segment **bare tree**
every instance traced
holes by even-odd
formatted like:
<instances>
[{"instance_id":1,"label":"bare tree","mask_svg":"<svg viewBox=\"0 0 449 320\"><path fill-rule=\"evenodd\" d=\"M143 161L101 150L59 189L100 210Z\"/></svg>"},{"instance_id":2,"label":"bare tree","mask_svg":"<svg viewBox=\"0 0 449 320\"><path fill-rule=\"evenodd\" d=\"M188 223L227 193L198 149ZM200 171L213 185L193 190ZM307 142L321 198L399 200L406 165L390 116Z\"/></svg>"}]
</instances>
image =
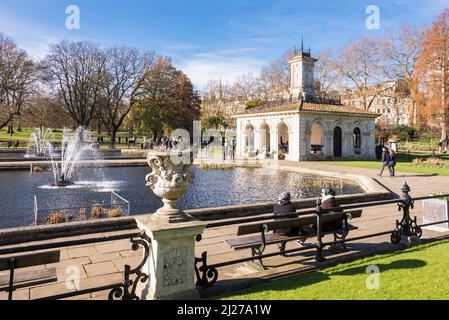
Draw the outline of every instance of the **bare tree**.
<instances>
[{"instance_id":1,"label":"bare tree","mask_svg":"<svg viewBox=\"0 0 449 320\"><path fill-rule=\"evenodd\" d=\"M272 61L266 66L262 68L260 75L260 80L262 83L262 88L264 89L266 97L271 100L281 100L288 96L288 93L290 85L290 77L288 60L296 53L296 49L292 48L285 52L282 56Z\"/></svg>"},{"instance_id":2,"label":"bare tree","mask_svg":"<svg viewBox=\"0 0 449 320\"><path fill-rule=\"evenodd\" d=\"M104 101L106 104L103 110L103 116L106 123L109 127L111 136L111 146L114 146L117 132L121 126L125 118L129 113L136 102L137 97L143 93L142 86L145 75L150 70L154 63L154 54L151 52L141 53L137 48L117 47L113 47L105 51L106 59L106 66L104 76L101 80L102 92L105 97Z\"/></svg>"},{"instance_id":3,"label":"bare tree","mask_svg":"<svg viewBox=\"0 0 449 320\"><path fill-rule=\"evenodd\" d=\"M10 124L14 117L20 116L22 108L29 97L32 90L32 86L36 80L36 67L32 60L29 59L25 51L18 48L16 44L8 37L0 32L0 129ZM12 126L9 131L12 133Z\"/></svg>"},{"instance_id":4,"label":"bare tree","mask_svg":"<svg viewBox=\"0 0 449 320\"><path fill-rule=\"evenodd\" d=\"M66 126L70 124L70 121L67 121L67 115L63 111L59 103L52 97L43 93L39 93L37 92L32 94L27 104L22 113L22 119L24 123L30 126L35 126L43 128L48 127L58 128Z\"/></svg>"},{"instance_id":5,"label":"bare tree","mask_svg":"<svg viewBox=\"0 0 449 320\"><path fill-rule=\"evenodd\" d=\"M376 98L382 91L390 89L380 85L385 79L382 55L382 42L376 38L362 38L353 42L341 51L338 63L342 76L349 86L354 87L357 94L362 99L362 108L368 111Z\"/></svg>"},{"instance_id":6,"label":"bare tree","mask_svg":"<svg viewBox=\"0 0 449 320\"><path fill-rule=\"evenodd\" d=\"M73 42L63 41L54 45L50 46L50 52L45 58L43 62L45 69L45 79L55 86L58 95L64 109L77 125L87 127L95 113L100 94L100 79L104 72L106 62L106 58L97 45L87 42Z\"/></svg>"},{"instance_id":7,"label":"bare tree","mask_svg":"<svg viewBox=\"0 0 449 320\"><path fill-rule=\"evenodd\" d=\"M334 55L331 49L320 52L317 56L317 61L315 65L315 77L316 81L315 90L315 95L318 99L322 99L329 98L334 90L336 84L341 76L341 69L334 56Z\"/></svg>"},{"instance_id":8,"label":"bare tree","mask_svg":"<svg viewBox=\"0 0 449 320\"><path fill-rule=\"evenodd\" d=\"M385 54L385 58L387 62L385 72L390 79L399 80L408 87L409 92L411 95L411 100L412 106L408 113L410 121L415 126L417 122L417 105L416 100L418 88L418 82L416 78L417 73L416 68L418 59L422 50L422 45L425 35L425 31L408 25L403 25L399 30L391 35L386 41Z\"/></svg>"}]
</instances>

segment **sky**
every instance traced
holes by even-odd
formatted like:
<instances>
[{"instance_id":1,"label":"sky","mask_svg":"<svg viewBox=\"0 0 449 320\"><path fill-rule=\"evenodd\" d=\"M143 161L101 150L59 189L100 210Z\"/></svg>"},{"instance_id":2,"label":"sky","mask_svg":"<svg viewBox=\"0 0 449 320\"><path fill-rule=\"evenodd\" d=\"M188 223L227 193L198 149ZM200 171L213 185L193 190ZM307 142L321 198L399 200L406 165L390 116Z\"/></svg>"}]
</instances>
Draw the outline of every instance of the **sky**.
<instances>
[{"instance_id":1,"label":"sky","mask_svg":"<svg viewBox=\"0 0 449 320\"><path fill-rule=\"evenodd\" d=\"M98 43L103 47L118 45L132 46L172 57L174 64L188 75L197 88L202 89L208 80L221 78L224 82L231 82L239 76L251 72L256 75L264 65L277 58L294 45L300 46L300 40L303 35L305 47L311 47L312 55L326 49L337 50L352 40L363 36L387 34L404 23L420 27L430 26L435 16L449 6L449 0L276 0L89 0L0 0L0 31L11 37L35 59L45 57L49 45L64 39L76 41L87 40ZM66 7L76 5L80 11L80 29L66 29ZM370 4L379 7L379 29L368 29L365 23L371 12L365 13Z\"/></svg>"}]
</instances>

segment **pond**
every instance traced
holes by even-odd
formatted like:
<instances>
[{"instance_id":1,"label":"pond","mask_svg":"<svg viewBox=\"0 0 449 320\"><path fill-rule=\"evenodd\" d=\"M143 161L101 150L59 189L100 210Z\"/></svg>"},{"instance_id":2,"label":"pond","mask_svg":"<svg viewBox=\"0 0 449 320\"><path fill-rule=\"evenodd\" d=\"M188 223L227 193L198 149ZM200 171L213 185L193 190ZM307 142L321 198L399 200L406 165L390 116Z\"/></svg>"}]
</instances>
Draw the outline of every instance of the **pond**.
<instances>
[{"instance_id":1,"label":"pond","mask_svg":"<svg viewBox=\"0 0 449 320\"><path fill-rule=\"evenodd\" d=\"M162 206L162 201L146 186L145 177L151 170L148 166L141 167L99 168L81 168L75 178L76 185L66 188L56 188L50 186L53 181L53 173L31 173L27 171L0 171L0 228L6 228L31 225L34 221L33 214L33 197L36 196L40 204L46 201L50 195L57 204L43 203L49 207L54 206L59 208L79 206L91 206L93 202L101 203L104 194L113 191L130 202L130 211L131 215L145 214L154 212ZM349 180L345 181L337 179L331 180L322 177L305 175L298 173L262 168L236 168L229 170L218 170L204 171L194 167L195 181L187 193L178 203L181 209L190 209L265 202L275 202L281 192L289 191L295 199L317 197L323 184L333 184L339 194L364 193L363 189L357 184ZM76 197L70 195L76 193Z\"/></svg>"},{"instance_id":2,"label":"pond","mask_svg":"<svg viewBox=\"0 0 449 320\"><path fill-rule=\"evenodd\" d=\"M10 152L0 152L0 162L28 161L39 160L50 160L47 158L31 157L27 155L25 151L21 152L17 151L17 152L12 151ZM141 155L135 154L131 154L123 153L119 151L101 151L100 156L104 159L108 160L119 159L135 159L144 158L146 157ZM95 155L87 154L82 157L84 159L95 159ZM56 153L54 156L55 159L59 159L61 154Z\"/></svg>"}]
</instances>

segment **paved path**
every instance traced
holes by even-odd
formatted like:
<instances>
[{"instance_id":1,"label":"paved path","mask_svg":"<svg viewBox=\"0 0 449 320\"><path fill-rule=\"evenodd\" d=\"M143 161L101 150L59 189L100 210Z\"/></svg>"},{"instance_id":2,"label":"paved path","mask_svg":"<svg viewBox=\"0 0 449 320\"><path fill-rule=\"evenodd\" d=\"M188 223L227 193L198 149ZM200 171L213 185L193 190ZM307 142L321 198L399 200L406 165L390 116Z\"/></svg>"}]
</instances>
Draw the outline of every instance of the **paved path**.
<instances>
[{"instance_id":1,"label":"paved path","mask_svg":"<svg viewBox=\"0 0 449 320\"><path fill-rule=\"evenodd\" d=\"M123 281L123 272L125 263L135 267L141 260L141 252L134 252L130 250L130 242L126 240L70 247L61 249L61 263L55 264L58 274L58 282L19 290L15 294L16 299L33 299L75 290L79 290ZM305 271L315 267L313 260L315 251L311 250L285 258L277 256L265 260L268 270L260 272L244 264L236 264L219 269L219 280L213 288L201 292L203 296L208 296L239 287L244 287L265 280ZM394 192L399 193L402 185L406 180L412 189L412 196L422 196L434 192L449 191L449 177L432 177L399 172L397 178L377 178L377 170L345 167L318 163L293 163L283 162L282 165L291 165L323 170L365 174L376 179ZM206 230L202 241L197 244L196 255L200 256L202 252L208 251L208 262L212 264L250 256L249 250L236 252L229 249L223 241L235 237L237 226L230 226ZM360 228L349 236L354 237L393 229L396 221L400 216L396 205L389 205L364 209L362 218L352 222ZM324 253L331 263L397 248L391 244L388 235L348 243L348 251L344 252L337 250L325 250ZM79 283L69 282L69 289L66 284L68 266L76 266L81 274ZM106 299L108 291L99 293L82 295L75 299ZM423 239L438 237L449 236L449 233L439 233L425 229ZM418 216L421 223L421 204L417 203L413 214ZM268 248L267 253L276 250L276 246ZM6 298L6 293L0 293L0 300ZM97 236L90 235L82 237L74 237L73 239ZM287 249L295 248L295 244L290 244ZM325 240L333 240L328 236ZM38 269L43 267L33 267Z\"/></svg>"}]
</instances>

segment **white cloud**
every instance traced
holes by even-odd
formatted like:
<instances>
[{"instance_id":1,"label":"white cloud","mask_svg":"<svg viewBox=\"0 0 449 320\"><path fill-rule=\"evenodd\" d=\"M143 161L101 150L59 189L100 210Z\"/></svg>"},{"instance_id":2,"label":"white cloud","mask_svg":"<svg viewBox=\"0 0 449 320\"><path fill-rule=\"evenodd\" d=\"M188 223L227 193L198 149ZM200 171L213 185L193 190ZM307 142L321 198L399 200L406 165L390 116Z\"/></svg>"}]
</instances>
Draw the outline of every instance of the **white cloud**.
<instances>
[{"instance_id":1,"label":"white cloud","mask_svg":"<svg viewBox=\"0 0 449 320\"><path fill-rule=\"evenodd\" d=\"M0 31L10 37L17 43L20 48L25 49L30 56L35 59L40 59L46 55L49 45L58 41L63 38L62 34L53 31L46 28L41 25L24 21L5 11L1 11L0 14Z\"/></svg>"},{"instance_id":2,"label":"white cloud","mask_svg":"<svg viewBox=\"0 0 449 320\"><path fill-rule=\"evenodd\" d=\"M250 48L238 48L234 49L226 49L210 52L203 52L194 54L191 58L179 59L178 67L189 76L195 86L199 88L204 87L207 82L212 79L216 80L221 78L223 82L232 82L242 75L250 73L257 74L267 62L265 59L261 59L256 56L257 50Z\"/></svg>"}]
</instances>

